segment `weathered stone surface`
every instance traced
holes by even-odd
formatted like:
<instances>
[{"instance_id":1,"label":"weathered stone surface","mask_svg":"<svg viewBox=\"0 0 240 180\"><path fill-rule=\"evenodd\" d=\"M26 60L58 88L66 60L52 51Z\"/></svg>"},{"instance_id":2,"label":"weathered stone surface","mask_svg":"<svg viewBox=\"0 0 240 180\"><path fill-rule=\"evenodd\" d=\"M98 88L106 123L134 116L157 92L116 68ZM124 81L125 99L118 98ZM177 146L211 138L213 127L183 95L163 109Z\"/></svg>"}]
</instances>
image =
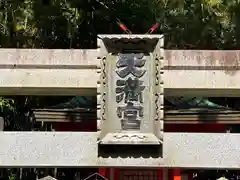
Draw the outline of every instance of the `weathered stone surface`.
<instances>
[{"instance_id":1,"label":"weathered stone surface","mask_svg":"<svg viewBox=\"0 0 240 180\"><path fill-rule=\"evenodd\" d=\"M239 169L240 163L240 135L228 133L227 134L217 133L164 133L163 159L161 158L149 157L134 157L127 154L123 157L97 157L98 146L96 142L99 135L99 133L94 132L90 133L82 132L0 132L0 142L1 146L0 151L0 167L10 167L8 166L21 167L127 167L131 166L138 167L177 167L188 168L231 169Z\"/></svg>"},{"instance_id":2,"label":"weathered stone surface","mask_svg":"<svg viewBox=\"0 0 240 180\"><path fill-rule=\"evenodd\" d=\"M78 132L58 132L54 133L50 132L1 132L0 139L1 146L0 151L0 164L3 166L43 166L54 166L58 167L65 166L74 166L79 164L79 166L92 165L96 165L97 161L97 154L96 135L91 133L83 132L84 133Z\"/></svg>"},{"instance_id":3,"label":"weathered stone surface","mask_svg":"<svg viewBox=\"0 0 240 180\"><path fill-rule=\"evenodd\" d=\"M161 144L163 139L163 91L160 91L160 87L163 86L163 63L164 59L163 48L163 37L156 35L133 35L102 35L99 41L99 54L101 61L101 68L100 79L97 92L99 92L98 96L98 111L99 119L101 122L101 127L100 144Z\"/></svg>"},{"instance_id":4,"label":"weathered stone surface","mask_svg":"<svg viewBox=\"0 0 240 180\"><path fill-rule=\"evenodd\" d=\"M65 95L96 95L97 91L97 82L99 81L98 68L100 67L101 57L98 58L98 50L59 50L37 49L0 49L0 95ZM164 54L160 49L159 52L165 55L165 59L161 66L162 69L164 65L164 76L162 78L164 81L164 89L161 85L160 90L161 93L165 89L164 96L183 96L187 95L196 96L240 96L240 90L239 79L240 75L239 70L239 63L240 51L218 51L184 50L165 50Z\"/></svg>"},{"instance_id":5,"label":"weathered stone surface","mask_svg":"<svg viewBox=\"0 0 240 180\"><path fill-rule=\"evenodd\" d=\"M3 95L7 94L16 95L60 95L91 95L96 94L96 81L97 77L96 69L34 69L0 69L0 94Z\"/></svg>"},{"instance_id":6,"label":"weathered stone surface","mask_svg":"<svg viewBox=\"0 0 240 180\"><path fill-rule=\"evenodd\" d=\"M60 69L69 68L73 68L77 69L86 68L96 68L99 62L97 58L97 51L93 49L88 49L84 50L80 49L79 50L75 49L4 49L0 48L0 68L24 68L28 69L35 68L40 68L44 69L49 68L62 68Z\"/></svg>"}]
</instances>

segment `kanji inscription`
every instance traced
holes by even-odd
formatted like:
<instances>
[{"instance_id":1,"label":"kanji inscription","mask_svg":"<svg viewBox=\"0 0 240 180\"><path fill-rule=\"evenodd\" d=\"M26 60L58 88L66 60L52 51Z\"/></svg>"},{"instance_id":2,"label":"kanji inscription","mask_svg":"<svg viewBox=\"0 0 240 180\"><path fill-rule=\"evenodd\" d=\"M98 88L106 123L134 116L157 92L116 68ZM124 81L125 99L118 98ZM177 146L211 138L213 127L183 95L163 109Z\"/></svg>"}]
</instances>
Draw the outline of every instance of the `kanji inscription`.
<instances>
[{"instance_id":1,"label":"kanji inscription","mask_svg":"<svg viewBox=\"0 0 240 180\"><path fill-rule=\"evenodd\" d=\"M129 53L127 54L119 54L117 63L116 68L117 66L116 72L119 78L116 81L116 101L118 104L122 104L117 107L117 114L118 118L120 118L122 130L140 130L141 122L142 117L143 119L143 103L144 99L142 94L145 88L143 81L139 79L145 75L146 71L144 67L146 60L143 53Z\"/></svg>"},{"instance_id":2,"label":"kanji inscription","mask_svg":"<svg viewBox=\"0 0 240 180\"><path fill-rule=\"evenodd\" d=\"M143 103L143 99L142 92L143 91L145 87L143 85L143 81L142 81L137 78L132 79L130 76L127 80L117 80L116 85L117 85L116 92L117 93L116 100L118 103L122 101L125 95L125 103L129 102L130 101L139 101L142 103Z\"/></svg>"},{"instance_id":3,"label":"kanji inscription","mask_svg":"<svg viewBox=\"0 0 240 180\"><path fill-rule=\"evenodd\" d=\"M108 144L141 145L145 144L158 145L163 143L163 101L164 92L163 83L164 60L163 41L162 35L131 35L101 35L98 40L99 54L98 60L100 60L98 74L99 72L99 80L97 86L97 94L98 106L97 104L98 130L101 131L99 135L98 143L102 145Z\"/></svg>"},{"instance_id":4,"label":"kanji inscription","mask_svg":"<svg viewBox=\"0 0 240 180\"><path fill-rule=\"evenodd\" d=\"M121 120L121 125L123 130L140 130L140 125L141 119L143 116L143 107L140 105L135 105L131 102L128 102L126 106L118 107L117 110L117 115L119 118L123 118Z\"/></svg>"},{"instance_id":5,"label":"kanji inscription","mask_svg":"<svg viewBox=\"0 0 240 180\"><path fill-rule=\"evenodd\" d=\"M142 77L145 74L146 70L141 68L145 65L146 60L142 58L144 58L144 54L142 53L135 54L131 53L132 54L119 54L119 60L117 61L117 65L116 65L118 69L116 71L119 76L119 77L124 78L130 74L131 74L138 78Z\"/></svg>"}]
</instances>

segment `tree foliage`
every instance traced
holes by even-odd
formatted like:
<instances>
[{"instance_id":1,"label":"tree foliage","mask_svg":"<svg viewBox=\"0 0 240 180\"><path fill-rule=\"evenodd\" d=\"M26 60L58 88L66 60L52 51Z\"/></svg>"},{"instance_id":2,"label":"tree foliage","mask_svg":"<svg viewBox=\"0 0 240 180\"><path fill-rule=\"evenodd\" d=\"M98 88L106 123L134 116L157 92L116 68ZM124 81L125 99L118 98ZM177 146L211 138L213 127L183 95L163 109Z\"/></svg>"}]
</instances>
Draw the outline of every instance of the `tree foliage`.
<instances>
[{"instance_id":1,"label":"tree foliage","mask_svg":"<svg viewBox=\"0 0 240 180\"><path fill-rule=\"evenodd\" d=\"M112 12L97 3L93 0L33 0L2 0L0 6L0 23L1 47L38 48L93 48L96 44L96 34L105 33L122 33L114 20L117 15L134 33L144 33L157 21L161 23L161 33L165 34L166 43L165 44L166 48L183 48L206 49L234 49L238 48L239 44L238 40L240 35L239 26L240 6L238 0L143 0L139 1L135 0L117 0L113 1L101 0L110 8Z\"/></svg>"}]
</instances>

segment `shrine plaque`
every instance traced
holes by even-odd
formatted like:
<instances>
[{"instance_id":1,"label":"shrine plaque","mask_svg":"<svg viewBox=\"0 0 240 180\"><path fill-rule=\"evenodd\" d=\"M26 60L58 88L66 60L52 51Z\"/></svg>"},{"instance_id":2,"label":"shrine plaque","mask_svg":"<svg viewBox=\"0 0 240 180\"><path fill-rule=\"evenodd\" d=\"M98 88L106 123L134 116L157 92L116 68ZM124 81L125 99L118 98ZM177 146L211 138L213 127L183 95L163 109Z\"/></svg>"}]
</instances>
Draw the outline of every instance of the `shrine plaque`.
<instances>
[{"instance_id":1,"label":"shrine plaque","mask_svg":"<svg viewBox=\"0 0 240 180\"><path fill-rule=\"evenodd\" d=\"M99 144L154 144L152 145L162 144L163 140L163 104L164 100L163 87L163 71L164 63L163 40L163 36L159 35L100 35L98 43L99 47L99 58L101 62L99 70L100 79L98 83L98 124L101 124L99 139Z\"/></svg>"}]
</instances>

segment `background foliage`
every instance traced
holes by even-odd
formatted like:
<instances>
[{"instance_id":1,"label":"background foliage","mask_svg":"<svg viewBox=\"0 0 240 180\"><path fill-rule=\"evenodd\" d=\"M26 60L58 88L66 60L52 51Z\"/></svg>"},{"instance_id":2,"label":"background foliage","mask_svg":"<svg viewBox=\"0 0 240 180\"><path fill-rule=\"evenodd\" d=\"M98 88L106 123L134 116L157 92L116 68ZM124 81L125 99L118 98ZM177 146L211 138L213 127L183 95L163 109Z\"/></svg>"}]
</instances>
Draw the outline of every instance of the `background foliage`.
<instances>
[{"instance_id":1,"label":"background foliage","mask_svg":"<svg viewBox=\"0 0 240 180\"><path fill-rule=\"evenodd\" d=\"M240 18L240 2L236 0L143 0L139 1L135 0L116 0L112 1L106 0L101 0L114 11L111 13L105 8L92 0L1 0L0 9L0 31L1 39L0 43L1 47L38 48L94 48L96 39L96 33L121 33L120 28L116 25L114 16L118 16L133 32L140 33L144 33L157 21L161 23L161 31L165 34L166 42L166 48L185 48L208 49L237 49L239 44L238 40L240 36Z\"/></svg>"}]
</instances>

